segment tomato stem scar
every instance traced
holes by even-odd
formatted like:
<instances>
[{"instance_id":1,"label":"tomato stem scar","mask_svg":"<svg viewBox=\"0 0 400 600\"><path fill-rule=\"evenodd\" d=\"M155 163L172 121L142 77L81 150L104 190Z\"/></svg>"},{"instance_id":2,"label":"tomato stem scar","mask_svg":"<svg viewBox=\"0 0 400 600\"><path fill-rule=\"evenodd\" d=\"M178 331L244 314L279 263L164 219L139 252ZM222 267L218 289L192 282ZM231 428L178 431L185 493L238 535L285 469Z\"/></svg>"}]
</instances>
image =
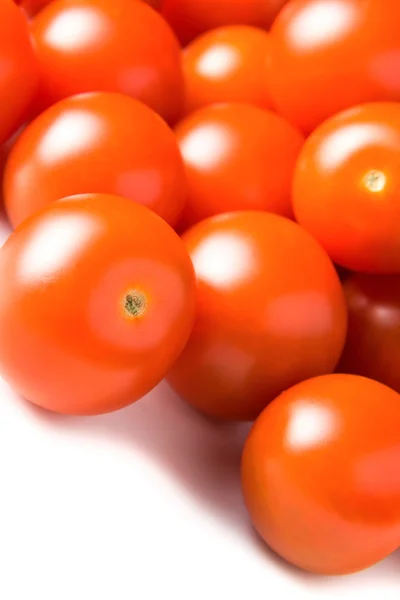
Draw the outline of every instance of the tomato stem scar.
<instances>
[{"instance_id":1,"label":"tomato stem scar","mask_svg":"<svg viewBox=\"0 0 400 600\"><path fill-rule=\"evenodd\" d=\"M125 296L124 305L125 313L131 318L137 318L143 315L147 307L147 302L145 296L141 293L134 290Z\"/></svg>"},{"instance_id":2,"label":"tomato stem scar","mask_svg":"<svg viewBox=\"0 0 400 600\"><path fill-rule=\"evenodd\" d=\"M383 190L385 186L386 182L386 177L384 173L380 171L376 170L370 170L364 177L364 181L365 185L369 191L374 192L379 192Z\"/></svg>"}]
</instances>

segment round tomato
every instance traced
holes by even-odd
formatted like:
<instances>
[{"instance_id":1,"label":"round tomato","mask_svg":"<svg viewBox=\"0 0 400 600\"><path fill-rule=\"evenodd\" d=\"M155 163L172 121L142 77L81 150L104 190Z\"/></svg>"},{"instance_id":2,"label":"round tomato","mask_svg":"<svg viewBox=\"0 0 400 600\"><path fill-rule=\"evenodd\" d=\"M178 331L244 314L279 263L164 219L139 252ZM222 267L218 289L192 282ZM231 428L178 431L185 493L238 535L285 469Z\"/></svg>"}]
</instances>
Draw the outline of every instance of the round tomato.
<instances>
[{"instance_id":1,"label":"round tomato","mask_svg":"<svg viewBox=\"0 0 400 600\"><path fill-rule=\"evenodd\" d=\"M74 94L93 91L120 92L141 100L169 121L175 121L181 113L183 97L183 77L179 44L169 26L159 14L144 3L130 0L56 0L43 10L31 24L39 66L41 82L39 105L48 106L56 101Z\"/></svg>"},{"instance_id":2,"label":"round tomato","mask_svg":"<svg viewBox=\"0 0 400 600\"><path fill-rule=\"evenodd\" d=\"M220 26L234 24L249 25L268 28L279 11L289 0L234 0L188 0L162 0L162 13L172 26L183 44L186 44L202 33Z\"/></svg>"},{"instance_id":3,"label":"round tomato","mask_svg":"<svg viewBox=\"0 0 400 600\"><path fill-rule=\"evenodd\" d=\"M10 0L0 0L0 140L0 144L6 141L23 122L27 116L32 102L37 91L38 78L36 61L30 40L28 26L24 17L19 8Z\"/></svg>"},{"instance_id":4,"label":"round tomato","mask_svg":"<svg viewBox=\"0 0 400 600\"><path fill-rule=\"evenodd\" d=\"M293 207L297 219L324 247L333 260L343 267L356 271L384 273L400 272L400 178L399 165L400 143L400 103L373 103L350 109L328 120L315 130L307 140L298 160L293 187Z\"/></svg>"},{"instance_id":5,"label":"round tomato","mask_svg":"<svg viewBox=\"0 0 400 600\"><path fill-rule=\"evenodd\" d=\"M193 224L204 218L226 212L251 209L266 210L286 216L292 216L291 199L291 181L296 160L304 141L302 135L282 118L269 111L265 111L257 107L234 103L206 107L191 114L177 126L176 133L185 164L189 187L186 212L182 226Z\"/></svg>"},{"instance_id":6,"label":"round tomato","mask_svg":"<svg viewBox=\"0 0 400 600\"><path fill-rule=\"evenodd\" d=\"M198 282L198 307L195 325L187 346L170 373L169 381L178 394L194 406L210 415L225 419L248 420L255 418L270 401L285 388L308 377L331 372L335 367L343 348L346 331L346 308L340 281L329 258L313 238L292 221L267 212L247 211L214 217L197 224L183 236L194 265Z\"/></svg>"},{"instance_id":7,"label":"round tomato","mask_svg":"<svg viewBox=\"0 0 400 600\"><path fill-rule=\"evenodd\" d=\"M100 92L80 95L66 99L49 108L27 127L12 150L6 168L4 186L6 210L14 227L39 208L62 197L75 194L98 192L116 194L130 198L152 209L171 224L175 223L184 205L186 190L184 168L174 134L160 117L140 102L123 95Z\"/></svg>"},{"instance_id":8,"label":"round tomato","mask_svg":"<svg viewBox=\"0 0 400 600\"><path fill-rule=\"evenodd\" d=\"M338 369L342 372L353 373L370 377L391 387L400 393L400 276L377 276L361 274L354 274L347 279L344 285L349 314L349 327L345 349Z\"/></svg>"},{"instance_id":9,"label":"round tomato","mask_svg":"<svg viewBox=\"0 0 400 600\"><path fill-rule=\"evenodd\" d=\"M377 100L400 100L400 3L396 0L293 0L279 15L271 29L271 47L272 57L269 78L269 89L274 104L282 115L308 133L329 116L354 105Z\"/></svg>"},{"instance_id":10,"label":"round tomato","mask_svg":"<svg viewBox=\"0 0 400 600\"><path fill-rule=\"evenodd\" d=\"M0 296L0 372L20 394L41 407L61 413L96 414L115 410L137 400L152 389L164 376L185 345L193 323L196 293L193 267L182 240L162 219L141 205L116 196L95 194L71 197L51 204L28 219L12 233L0 252L0 276L2 292Z\"/></svg>"},{"instance_id":11,"label":"round tomato","mask_svg":"<svg viewBox=\"0 0 400 600\"><path fill-rule=\"evenodd\" d=\"M345 574L366 568L383 559L400 545L400 397L395 391L375 381L352 375L328 375L302 382L284 393L268 406L256 422L245 445L242 462L242 482L245 501L255 528L270 547L288 561L306 570L322 574Z\"/></svg>"}]
</instances>

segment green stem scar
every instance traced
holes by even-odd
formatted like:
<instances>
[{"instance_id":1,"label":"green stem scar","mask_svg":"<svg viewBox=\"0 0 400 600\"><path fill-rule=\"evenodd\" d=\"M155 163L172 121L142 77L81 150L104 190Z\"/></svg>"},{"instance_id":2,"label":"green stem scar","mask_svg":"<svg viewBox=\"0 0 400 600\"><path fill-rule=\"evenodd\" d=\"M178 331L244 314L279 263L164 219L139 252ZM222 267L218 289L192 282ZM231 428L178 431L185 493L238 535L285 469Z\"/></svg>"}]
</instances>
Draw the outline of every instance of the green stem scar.
<instances>
[{"instance_id":1,"label":"green stem scar","mask_svg":"<svg viewBox=\"0 0 400 600\"><path fill-rule=\"evenodd\" d=\"M381 171L377 170L370 170L364 177L364 183L368 190L372 192L379 192L383 190L386 184L386 178L385 174Z\"/></svg>"},{"instance_id":2,"label":"green stem scar","mask_svg":"<svg viewBox=\"0 0 400 600\"><path fill-rule=\"evenodd\" d=\"M147 302L145 296L141 293L134 290L126 295L124 303L124 308L127 315L132 318L137 318L141 316L145 311L147 307Z\"/></svg>"}]
</instances>

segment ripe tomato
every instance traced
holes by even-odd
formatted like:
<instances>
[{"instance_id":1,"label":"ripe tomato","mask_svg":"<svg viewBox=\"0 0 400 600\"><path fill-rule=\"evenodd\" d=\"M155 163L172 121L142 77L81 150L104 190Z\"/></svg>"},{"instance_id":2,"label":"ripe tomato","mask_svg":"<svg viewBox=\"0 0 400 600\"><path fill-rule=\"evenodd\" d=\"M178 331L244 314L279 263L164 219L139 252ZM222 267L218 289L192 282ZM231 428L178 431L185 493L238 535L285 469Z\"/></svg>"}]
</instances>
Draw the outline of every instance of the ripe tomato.
<instances>
[{"instance_id":1,"label":"ripe tomato","mask_svg":"<svg viewBox=\"0 0 400 600\"><path fill-rule=\"evenodd\" d=\"M192 405L210 415L225 419L248 420L255 418L271 399L289 386L311 376L330 372L334 369L342 351L346 332L346 307L339 279L329 258L312 237L290 220L265 212L250 211L233 213L208 219L196 225L183 236L194 265L198 281L198 306L195 326L186 348L169 374L169 380L173 388Z\"/></svg>"},{"instance_id":2,"label":"ripe tomato","mask_svg":"<svg viewBox=\"0 0 400 600\"><path fill-rule=\"evenodd\" d=\"M12 0L0 0L0 145L8 139L23 122L30 109L30 105L37 91L38 76L37 71L37 66L33 50L30 43L28 26L22 13Z\"/></svg>"},{"instance_id":3,"label":"ripe tomato","mask_svg":"<svg viewBox=\"0 0 400 600\"><path fill-rule=\"evenodd\" d=\"M346 280L344 287L349 313L349 327L345 349L338 369L342 372L353 373L370 377L387 385L400 392L400 276L377 276L361 274L354 274Z\"/></svg>"},{"instance_id":4,"label":"ripe tomato","mask_svg":"<svg viewBox=\"0 0 400 600\"><path fill-rule=\"evenodd\" d=\"M193 113L178 125L176 133L185 164L189 187L186 213L183 220L186 225L193 224L206 217L230 211L249 209L266 210L287 216L292 216L290 192L294 166L304 140L301 134L283 119L271 112L256 107L239 104L226 104L206 107Z\"/></svg>"},{"instance_id":5,"label":"ripe tomato","mask_svg":"<svg viewBox=\"0 0 400 600\"><path fill-rule=\"evenodd\" d=\"M400 100L400 3L396 0L293 0L279 15L271 29L272 58L269 76L269 87L273 102L282 115L308 133L329 116L354 105L377 100Z\"/></svg>"},{"instance_id":6,"label":"ripe tomato","mask_svg":"<svg viewBox=\"0 0 400 600\"><path fill-rule=\"evenodd\" d=\"M257 105L263 108L270 107L270 101L267 86L267 73L270 56L269 35L263 30L247 26L227 26L205 33L189 45L184 52L185 97L185 109L187 113L206 105L221 102L242 102Z\"/></svg>"},{"instance_id":7,"label":"ripe tomato","mask_svg":"<svg viewBox=\"0 0 400 600\"><path fill-rule=\"evenodd\" d=\"M172 26L183 44L186 44L202 33L220 26L234 24L249 25L268 28L279 11L289 0L201 0L162 0L162 13Z\"/></svg>"},{"instance_id":8,"label":"ripe tomato","mask_svg":"<svg viewBox=\"0 0 400 600\"><path fill-rule=\"evenodd\" d=\"M288 390L269 405L256 422L245 445L242 463L242 481L245 500L253 523L261 536L272 549L288 561L308 571L325 574L345 574L366 568L383 559L398 547L400 537L400 398L397 393L375 381L353 375L328 375L303 382Z\"/></svg>"},{"instance_id":9,"label":"ripe tomato","mask_svg":"<svg viewBox=\"0 0 400 600\"><path fill-rule=\"evenodd\" d=\"M196 297L194 271L183 242L168 225L152 212L138 204L116 196L95 194L68 198L49 205L24 222L10 237L0 251L0 279L2 283L0 302L0 371L21 395L44 408L62 413L95 414L118 409L140 398L154 387L164 376L185 345L193 323Z\"/></svg>"},{"instance_id":10,"label":"ripe tomato","mask_svg":"<svg viewBox=\"0 0 400 600\"><path fill-rule=\"evenodd\" d=\"M186 193L184 168L174 134L160 117L140 102L123 95L102 92L71 97L51 107L30 124L20 137L12 151L6 168L4 185L5 208L14 227L39 208L62 197L75 194L98 192L111 193L127 197L146 205L172 224L176 221L183 207Z\"/></svg>"},{"instance_id":11,"label":"ripe tomato","mask_svg":"<svg viewBox=\"0 0 400 600\"><path fill-rule=\"evenodd\" d=\"M41 78L40 103L47 106L65 97L82 92L99 91L121 92L141 100L169 121L175 121L181 113L183 98L183 77L179 44L169 26L159 14L142 2L127 0L56 0L43 10L32 23L32 27Z\"/></svg>"},{"instance_id":12,"label":"ripe tomato","mask_svg":"<svg viewBox=\"0 0 400 600\"><path fill-rule=\"evenodd\" d=\"M399 164L400 142L400 103L373 103L350 109L328 120L313 132L306 142L300 155L295 174L293 188L293 207L297 219L324 247L334 261L350 270L383 273L400 272L400 179Z\"/></svg>"}]
</instances>

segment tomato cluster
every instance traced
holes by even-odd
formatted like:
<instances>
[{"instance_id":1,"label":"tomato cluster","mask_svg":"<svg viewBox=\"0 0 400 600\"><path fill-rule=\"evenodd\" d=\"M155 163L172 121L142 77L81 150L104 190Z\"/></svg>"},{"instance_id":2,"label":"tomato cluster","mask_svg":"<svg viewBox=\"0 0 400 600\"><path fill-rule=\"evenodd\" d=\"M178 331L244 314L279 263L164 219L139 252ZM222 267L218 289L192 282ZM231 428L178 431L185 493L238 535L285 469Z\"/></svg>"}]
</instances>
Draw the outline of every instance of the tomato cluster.
<instances>
[{"instance_id":1,"label":"tomato cluster","mask_svg":"<svg viewBox=\"0 0 400 600\"><path fill-rule=\"evenodd\" d=\"M400 5L398 0L24 0L0 0L0 166L3 207L14 230L0 250L0 374L25 398L43 408L61 413L87 415L115 411L143 397L164 378L184 400L210 418L255 421L243 451L242 482L244 499L255 528L273 551L304 570L326 574L344 574L367 568L400 547Z\"/></svg>"}]
</instances>

